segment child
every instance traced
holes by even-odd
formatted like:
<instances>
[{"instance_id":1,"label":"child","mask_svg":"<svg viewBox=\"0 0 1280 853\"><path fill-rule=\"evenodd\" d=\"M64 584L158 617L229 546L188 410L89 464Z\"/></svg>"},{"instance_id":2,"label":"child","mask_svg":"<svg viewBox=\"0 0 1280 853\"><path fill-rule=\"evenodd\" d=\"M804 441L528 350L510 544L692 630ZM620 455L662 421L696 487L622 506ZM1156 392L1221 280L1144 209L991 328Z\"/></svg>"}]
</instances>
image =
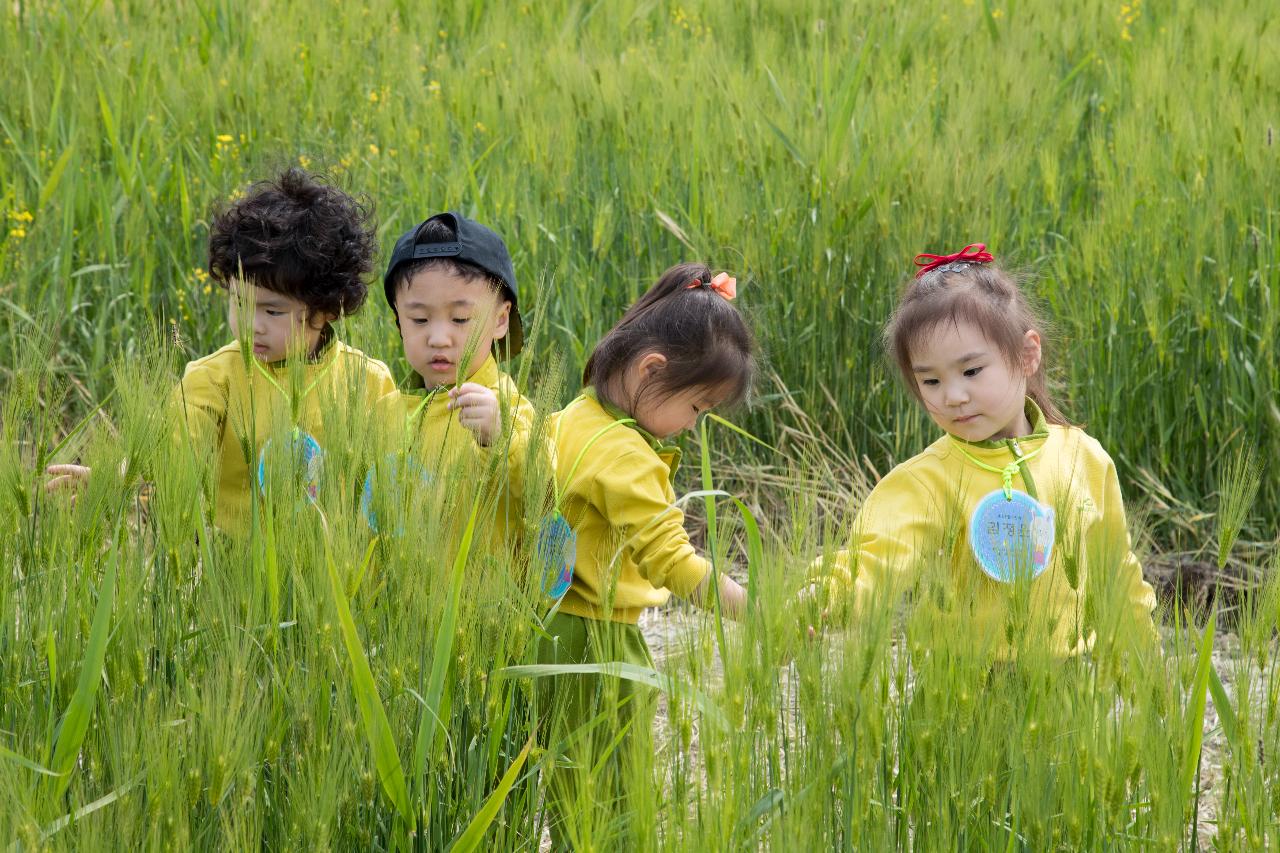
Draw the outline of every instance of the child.
<instances>
[{"instance_id":1,"label":"child","mask_svg":"<svg viewBox=\"0 0 1280 853\"><path fill-rule=\"evenodd\" d=\"M560 510L577 537L572 580L540 643L540 664L583 664L622 661L650 668L654 664L636 620L644 609L664 604L673 593L710 608L712 567L690 544L672 485L681 453L668 439L693 427L700 413L742 400L751 385L755 365L753 336L733 303L736 281L701 264L685 263L668 269L597 345L584 368L584 393L552 418ZM610 742L629 727L628 743L617 749L643 749L653 702L652 691L614 677L567 675L541 680L539 694L543 711L553 711L548 733L553 745L563 739L572 767L552 774L549 795L555 837L583 847L595 842L590 824L563 821L570 815L608 814L617 808L624 762L614 762L602 784L588 777ZM717 580L721 607L731 616L745 608L746 591L724 573ZM590 722L602 712L610 721L597 726Z\"/></svg>"},{"instance_id":2,"label":"child","mask_svg":"<svg viewBox=\"0 0 1280 853\"><path fill-rule=\"evenodd\" d=\"M393 392L378 402L378 420L389 428L392 449L409 453L404 468L412 467L424 479L451 474L464 477L474 473L467 462L488 463L489 448L504 452L500 475L503 480L502 498L491 529L496 541L518 532L523 517L522 500L535 410L508 375L499 369L496 359L516 356L523 344L523 327L517 304L516 281L511 260L503 240L486 226L451 211L432 216L399 237L383 279L386 298L396 317L406 358L427 389L424 394ZM390 471L380 471L380 485L386 487Z\"/></svg>"},{"instance_id":3,"label":"child","mask_svg":"<svg viewBox=\"0 0 1280 853\"><path fill-rule=\"evenodd\" d=\"M1051 656L1076 656L1093 645L1094 633L1085 616L1086 589L1112 603L1113 629L1151 637L1154 596L1131 549L1115 464L1095 440L1067 422L1047 392L1040 322L1012 277L997 267L981 243L951 256L918 255L920 270L906 288L884 334L886 345L905 383L945 434L920 454L894 468L869 494L855 522L852 548L835 554L825 592L862 614L874 595L908 584L918 567L934 555L945 555L942 582L950 599L967 596L964 606L950 606L949 626L1001 658L1013 658L1021 628L1036 627Z\"/></svg>"},{"instance_id":4,"label":"child","mask_svg":"<svg viewBox=\"0 0 1280 853\"><path fill-rule=\"evenodd\" d=\"M184 420L187 439L197 452L212 451L216 469L215 524L226 531L243 532L251 522L252 496L263 488L267 462L302 454L315 474L325 432L350 434L337 413L351 411L356 403L363 411L395 387L387 366L338 340L332 324L340 317L354 314L365 300L376 240L365 208L351 196L297 169L289 169L272 181L261 182L213 218L209 240L209 275L228 292L230 332L238 338L210 355L187 364L174 401ZM57 464L49 468L52 489L88 477L88 467ZM291 443L295 452L276 452Z\"/></svg>"}]
</instances>

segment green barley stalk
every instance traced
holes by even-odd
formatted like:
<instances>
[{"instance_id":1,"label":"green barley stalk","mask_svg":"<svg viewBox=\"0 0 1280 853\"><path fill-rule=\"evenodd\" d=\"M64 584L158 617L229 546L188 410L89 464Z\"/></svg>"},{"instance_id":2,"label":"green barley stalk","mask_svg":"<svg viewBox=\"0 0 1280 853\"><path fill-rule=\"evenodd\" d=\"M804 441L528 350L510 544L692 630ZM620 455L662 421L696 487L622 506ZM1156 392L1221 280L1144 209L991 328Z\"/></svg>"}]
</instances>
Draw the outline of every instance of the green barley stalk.
<instances>
[{"instance_id":1,"label":"green barley stalk","mask_svg":"<svg viewBox=\"0 0 1280 853\"><path fill-rule=\"evenodd\" d=\"M1249 514L1253 509L1262 479L1262 464L1252 447L1246 445L1239 448L1225 470L1219 489L1217 565L1220 570L1225 568L1233 546Z\"/></svg>"}]
</instances>

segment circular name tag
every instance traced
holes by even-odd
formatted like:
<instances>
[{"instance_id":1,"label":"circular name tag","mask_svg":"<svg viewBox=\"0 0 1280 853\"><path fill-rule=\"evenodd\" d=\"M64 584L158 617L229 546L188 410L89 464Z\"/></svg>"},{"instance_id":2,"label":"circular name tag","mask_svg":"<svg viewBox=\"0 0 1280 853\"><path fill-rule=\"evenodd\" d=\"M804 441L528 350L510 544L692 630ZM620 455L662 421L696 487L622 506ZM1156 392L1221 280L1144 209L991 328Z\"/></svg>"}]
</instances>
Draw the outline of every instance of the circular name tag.
<instances>
[{"instance_id":1,"label":"circular name tag","mask_svg":"<svg viewBox=\"0 0 1280 853\"><path fill-rule=\"evenodd\" d=\"M561 598L571 585L576 557L577 536L561 513L557 511L544 518L539 526L534 557L541 570L543 592L551 598Z\"/></svg>"},{"instance_id":2,"label":"circular name tag","mask_svg":"<svg viewBox=\"0 0 1280 853\"><path fill-rule=\"evenodd\" d=\"M297 430L283 452L275 450L271 439L267 439L260 451L257 469L257 480L261 492L266 495L268 480L284 474L290 482L298 483L306 500L311 503L316 502L323 466L324 452L318 443L310 434Z\"/></svg>"},{"instance_id":3,"label":"circular name tag","mask_svg":"<svg viewBox=\"0 0 1280 853\"><path fill-rule=\"evenodd\" d=\"M996 490L983 497L976 506L969 524L969 539L972 552L982 570L994 580L1007 583L1020 579L1034 579L1044 572L1051 557L1055 536L1054 511L1025 493L1014 490L1010 499L1002 490Z\"/></svg>"},{"instance_id":4,"label":"circular name tag","mask_svg":"<svg viewBox=\"0 0 1280 853\"><path fill-rule=\"evenodd\" d=\"M388 454L379 470L378 466L371 467L368 471L364 482L360 506L362 515L370 528L376 533L381 533L375 508L375 482L380 488L380 498L376 501L380 506L406 508L409 495L405 489L414 485L429 485L433 478L427 470L411 457L402 460L399 454ZM404 519L400 520L393 535L400 536L404 533ZM404 470L403 477L401 472L402 466Z\"/></svg>"}]
</instances>

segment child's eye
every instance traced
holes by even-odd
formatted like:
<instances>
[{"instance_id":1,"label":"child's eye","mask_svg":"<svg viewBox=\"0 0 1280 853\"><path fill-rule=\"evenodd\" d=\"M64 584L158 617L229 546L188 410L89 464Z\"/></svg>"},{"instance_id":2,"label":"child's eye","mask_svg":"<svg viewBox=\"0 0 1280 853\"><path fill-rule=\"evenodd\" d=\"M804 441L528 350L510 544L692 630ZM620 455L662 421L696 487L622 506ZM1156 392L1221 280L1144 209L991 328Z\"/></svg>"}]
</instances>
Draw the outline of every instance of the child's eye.
<instances>
[{"instance_id":1,"label":"child's eye","mask_svg":"<svg viewBox=\"0 0 1280 853\"><path fill-rule=\"evenodd\" d=\"M424 318L410 318L411 323L416 326L421 326L425 325L428 321Z\"/></svg>"},{"instance_id":2,"label":"child's eye","mask_svg":"<svg viewBox=\"0 0 1280 853\"><path fill-rule=\"evenodd\" d=\"M460 318L456 317L452 319L455 324L462 325L469 323L471 318L468 317L464 318Z\"/></svg>"},{"instance_id":3,"label":"child's eye","mask_svg":"<svg viewBox=\"0 0 1280 853\"><path fill-rule=\"evenodd\" d=\"M266 309L266 314L271 317L277 317L284 316L286 312L270 309Z\"/></svg>"},{"instance_id":4,"label":"child's eye","mask_svg":"<svg viewBox=\"0 0 1280 853\"><path fill-rule=\"evenodd\" d=\"M964 371L964 376L971 378L977 376L983 369L983 367L973 367Z\"/></svg>"},{"instance_id":5,"label":"child's eye","mask_svg":"<svg viewBox=\"0 0 1280 853\"><path fill-rule=\"evenodd\" d=\"M920 381L922 385L931 386L935 386L939 384L939 380L935 378L928 378Z\"/></svg>"}]
</instances>

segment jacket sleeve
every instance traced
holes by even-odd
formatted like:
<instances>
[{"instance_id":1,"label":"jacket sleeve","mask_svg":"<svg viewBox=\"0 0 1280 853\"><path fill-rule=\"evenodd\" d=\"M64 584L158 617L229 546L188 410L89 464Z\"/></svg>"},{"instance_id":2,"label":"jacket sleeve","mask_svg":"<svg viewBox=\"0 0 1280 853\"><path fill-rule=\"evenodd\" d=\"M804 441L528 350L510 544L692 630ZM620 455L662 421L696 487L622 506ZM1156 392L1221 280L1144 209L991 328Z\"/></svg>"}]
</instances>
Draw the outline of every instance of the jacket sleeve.
<instances>
[{"instance_id":1,"label":"jacket sleeve","mask_svg":"<svg viewBox=\"0 0 1280 853\"><path fill-rule=\"evenodd\" d=\"M550 457L545 455L531 461L530 455L536 416L532 404L521 395L515 394L508 403L503 400L503 416L510 419L510 426L506 449L507 457L506 492L517 505L523 501L530 462L536 465L547 466ZM544 450L545 440L540 440L535 450ZM550 467L544 467L543 471L550 471ZM545 435L538 438L545 439Z\"/></svg>"},{"instance_id":2,"label":"jacket sleeve","mask_svg":"<svg viewBox=\"0 0 1280 853\"><path fill-rule=\"evenodd\" d=\"M175 413L176 441L181 447L189 445L201 453L219 445L227 416L229 391L227 381L207 365L193 363L188 365L171 398L171 406Z\"/></svg>"},{"instance_id":3,"label":"jacket sleeve","mask_svg":"<svg viewBox=\"0 0 1280 853\"><path fill-rule=\"evenodd\" d=\"M389 369L385 363L377 359L364 355L360 371L352 371L346 375L363 378L362 389L365 404L371 409L381 400L399 389Z\"/></svg>"},{"instance_id":4,"label":"jacket sleeve","mask_svg":"<svg viewBox=\"0 0 1280 853\"><path fill-rule=\"evenodd\" d=\"M877 595L893 595L910 587L923 557L941 548L943 510L921 481L908 471L895 468L875 486L859 510L846 548L818 558L811 566L811 572L819 582L825 603L832 611L857 618Z\"/></svg>"},{"instance_id":5,"label":"jacket sleeve","mask_svg":"<svg viewBox=\"0 0 1280 853\"><path fill-rule=\"evenodd\" d=\"M1156 603L1155 591L1144 579L1140 562L1132 549L1123 499L1115 466L1108 456L1104 478L1101 511L1100 540L1092 544L1102 552L1102 560L1089 560L1095 570L1115 566L1114 583L1103 586L1112 589L1114 595L1123 600L1121 612L1129 616L1130 623L1144 641L1157 639L1152 616Z\"/></svg>"},{"instance_id":6,"label":"jacket sleeve","mask_svg":"<svg viewBox=\"0 0 1280 853\"><path fill-rule=\"evenodd\" d=\"M629 450L595 474L598 505L619 535L623 553L633 560L639 573L656 588L665 588L682 597L689 597L710 571L710 564L694 550L684 526L684 513L668 501L665 487L670 471L657 456L647 451Z\"/></svg>"}]
</instances>

